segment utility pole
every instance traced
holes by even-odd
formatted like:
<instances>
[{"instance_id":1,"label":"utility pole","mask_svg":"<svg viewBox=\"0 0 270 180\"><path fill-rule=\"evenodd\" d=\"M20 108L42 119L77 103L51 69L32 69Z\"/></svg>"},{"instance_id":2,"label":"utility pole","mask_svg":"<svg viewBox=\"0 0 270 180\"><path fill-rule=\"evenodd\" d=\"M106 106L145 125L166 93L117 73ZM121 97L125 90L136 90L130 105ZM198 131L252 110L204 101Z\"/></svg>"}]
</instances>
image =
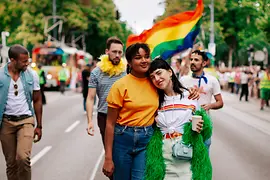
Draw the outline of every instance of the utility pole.
<instances>
[{"instance_id":1,"label":"utility pole","mask_svg":"<svg viewBox=\"0 0 270 180\"><path fill-rule=\"evenodd\" d=\"M57 23L56 22L56 0L53 0L53 24ZM57 31L56 27L53 31L53 36L56 40L57 38Z\"/></svg>"},{"instance_id":2,"label":"utility pole","mask_svg":"<svg viewBox=\"0 0 270 180\"><path fill-rule=\"evenodd\" d=\"M249 64L251 67L253 62L254 56L254 48L253 44L250 44L249 48L247 49L248 51L248 58Z\"/></svg>"},{"instance_id":3,"label":"utility pole","mask_svg":"<svg viewBox=\"0 0 270 180\"><path fill-rule=\"evenodd\" d=\"M265 54L264 67L266 68L269 63L268 60L268 51L266 47L265 48L264 46L263 51Z\"/></svg>"},{"instance_id":4,"label":"utility pole","mask_svg":"<svg viewBox=\"0 0 270 180\"><path fill-rule=\"evenodd\" d=\"M3 31L2 33L1 31L2 44L2 48L0 53L2 56L2 61L3 65L7 63L8 59L7 55L6 54L8 53L5 53L9 50L8 49L6 42L6 36L7 38L10 34L9 32Z\"/></svg>"},{"instance_id":5,"label":"utility pole","mask_svg":"<svg viewBox=\"0 0 270 180\"><path fill-rule=\"evenodd\" d=\"M210 7L211 11L211 30L210 39L210 43L215 43L214 40L215 42L214 29L214 0L211 0L211 9Z\"/></svg>"},{"instance_id":6,"label":"utility pole","mask_svg":"<svg viewBox=\"0 0 270 180\"><path fill-rule=\"evenodd\" d=\"M209 5L210 10L211 14L210 19L211 17L210 22L210 40L208 46L208 50L214 57L216 53L215 35L213 34L215 34L214 27L214 0L211 0L211 5Z\"/></svg>"}]
</instances>

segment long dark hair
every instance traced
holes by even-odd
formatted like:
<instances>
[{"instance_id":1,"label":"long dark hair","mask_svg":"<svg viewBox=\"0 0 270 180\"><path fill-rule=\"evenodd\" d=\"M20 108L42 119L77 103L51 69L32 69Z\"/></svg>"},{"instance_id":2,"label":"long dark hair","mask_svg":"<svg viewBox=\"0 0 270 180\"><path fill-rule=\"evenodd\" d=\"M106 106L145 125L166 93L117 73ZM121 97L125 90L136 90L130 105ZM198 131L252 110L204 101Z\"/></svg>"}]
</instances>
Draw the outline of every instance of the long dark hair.
<instances>
[{"instance_id":1,"label":"long dark hair","mask_svg":"<svg viewBox=\"0 0 270 180\"><path fill-rule=\"evenodd\" d=\"M144 43L137 43L130 45L126 50L125 52L125 56L128 62L131 63L133 58L135 57L141 47L147 54L150 54L150 49L148 45ZM127 73L128 75L131 71L131 68L128 64L127 66Z\"/></svg>"},{"instance_id":2,"label":"long dark hair","mask_svg":"<svg viewBox=\"0 0 270 180\"><path fill-rule=\"evenodd\" d=\"M179 94L180 94L180 99L183 98L183 90L189 90L183 86L179 81L176 76L173 70L170 66L166 61L159 57L157 58L155 58L155 60L151 62L150 66L149 71L148 70L149 75L155 71L155 70L160 69L171 70L172 72L172 77L173 91ZM159 97L159 108L160 108L164 101L165 93L163 90L159 89L157 89Z\"/></svg>"}]
</instances>

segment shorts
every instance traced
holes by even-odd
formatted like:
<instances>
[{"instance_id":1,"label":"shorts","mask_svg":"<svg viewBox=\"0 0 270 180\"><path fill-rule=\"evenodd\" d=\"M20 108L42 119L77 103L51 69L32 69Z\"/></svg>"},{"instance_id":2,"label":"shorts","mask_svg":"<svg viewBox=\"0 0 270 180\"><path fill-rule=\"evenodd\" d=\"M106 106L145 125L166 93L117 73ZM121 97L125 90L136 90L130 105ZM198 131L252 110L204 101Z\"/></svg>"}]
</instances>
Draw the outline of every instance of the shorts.
<instances>
[{"instance_id":1,"label":"shorts","mask_svg":"<svg viewBox=\"0 0 270 180\"><path fill-rule=\"evenodd\" d=\"M262 88L264 89L260 89L260 95L261 99L265 100L269 100L270 98L270 89L266 89Z\"/></svg>"}]
</instances>

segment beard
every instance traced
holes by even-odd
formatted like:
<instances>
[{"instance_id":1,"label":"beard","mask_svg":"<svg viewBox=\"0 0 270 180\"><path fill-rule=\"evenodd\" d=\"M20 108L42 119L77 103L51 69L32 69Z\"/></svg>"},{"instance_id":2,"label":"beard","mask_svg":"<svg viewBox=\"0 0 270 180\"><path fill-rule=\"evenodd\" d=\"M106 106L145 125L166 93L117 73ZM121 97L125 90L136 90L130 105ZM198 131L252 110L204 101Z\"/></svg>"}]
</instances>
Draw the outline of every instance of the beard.
<instances>
[{"instance_id":1,"label":"beard","mask_svg":"<svg viewBox=\"0 0 270 180\"><path fill-rule=\"evenodd\" d=\"M109 59L113 65L118 65L120 62L120 58L116 58L112 59L109 57Z\"/></svg>"},{"instance_id":2,"label":"beard","mask_svg":"<svg viewBox=\"0 0 270 180\"><path fill-rule=\"evenodd\" d=\"M197 72L201 70L202 68L203 70L203 68L202 64L200 67L198 67L195 65L191 64L190 67L191 71L193 72Z\"/></svg>"},{"instance_id":3,"label":"beard","mask_svg":"<svg viewBox=\"0 0 270 180\"><path fill-rule=\"evenodd\" d=\"M17 63L16 62L15 67L18 71L26 71L27 67L28 66L24 67L26 66L21 66Z\"/></svg>"}]
</instances>

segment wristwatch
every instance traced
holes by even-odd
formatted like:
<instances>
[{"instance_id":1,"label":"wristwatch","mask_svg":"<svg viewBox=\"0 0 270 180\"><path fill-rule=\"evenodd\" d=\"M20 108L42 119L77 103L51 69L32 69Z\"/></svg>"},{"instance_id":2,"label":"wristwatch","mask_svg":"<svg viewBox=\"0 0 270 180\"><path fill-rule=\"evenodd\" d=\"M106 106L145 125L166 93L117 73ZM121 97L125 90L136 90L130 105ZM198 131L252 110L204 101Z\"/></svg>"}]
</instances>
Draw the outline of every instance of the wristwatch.
<instances>
[{"instance_id":1,"label":"wristwatch","mask_svg":"<svg viewBox=\"0 0 270 180\"><path fill-rule=\"evenodd\" d=\"M37 128L42 129L42 126L41 125L37 125L36 129Z\"/></svg>"}]
</instances>

